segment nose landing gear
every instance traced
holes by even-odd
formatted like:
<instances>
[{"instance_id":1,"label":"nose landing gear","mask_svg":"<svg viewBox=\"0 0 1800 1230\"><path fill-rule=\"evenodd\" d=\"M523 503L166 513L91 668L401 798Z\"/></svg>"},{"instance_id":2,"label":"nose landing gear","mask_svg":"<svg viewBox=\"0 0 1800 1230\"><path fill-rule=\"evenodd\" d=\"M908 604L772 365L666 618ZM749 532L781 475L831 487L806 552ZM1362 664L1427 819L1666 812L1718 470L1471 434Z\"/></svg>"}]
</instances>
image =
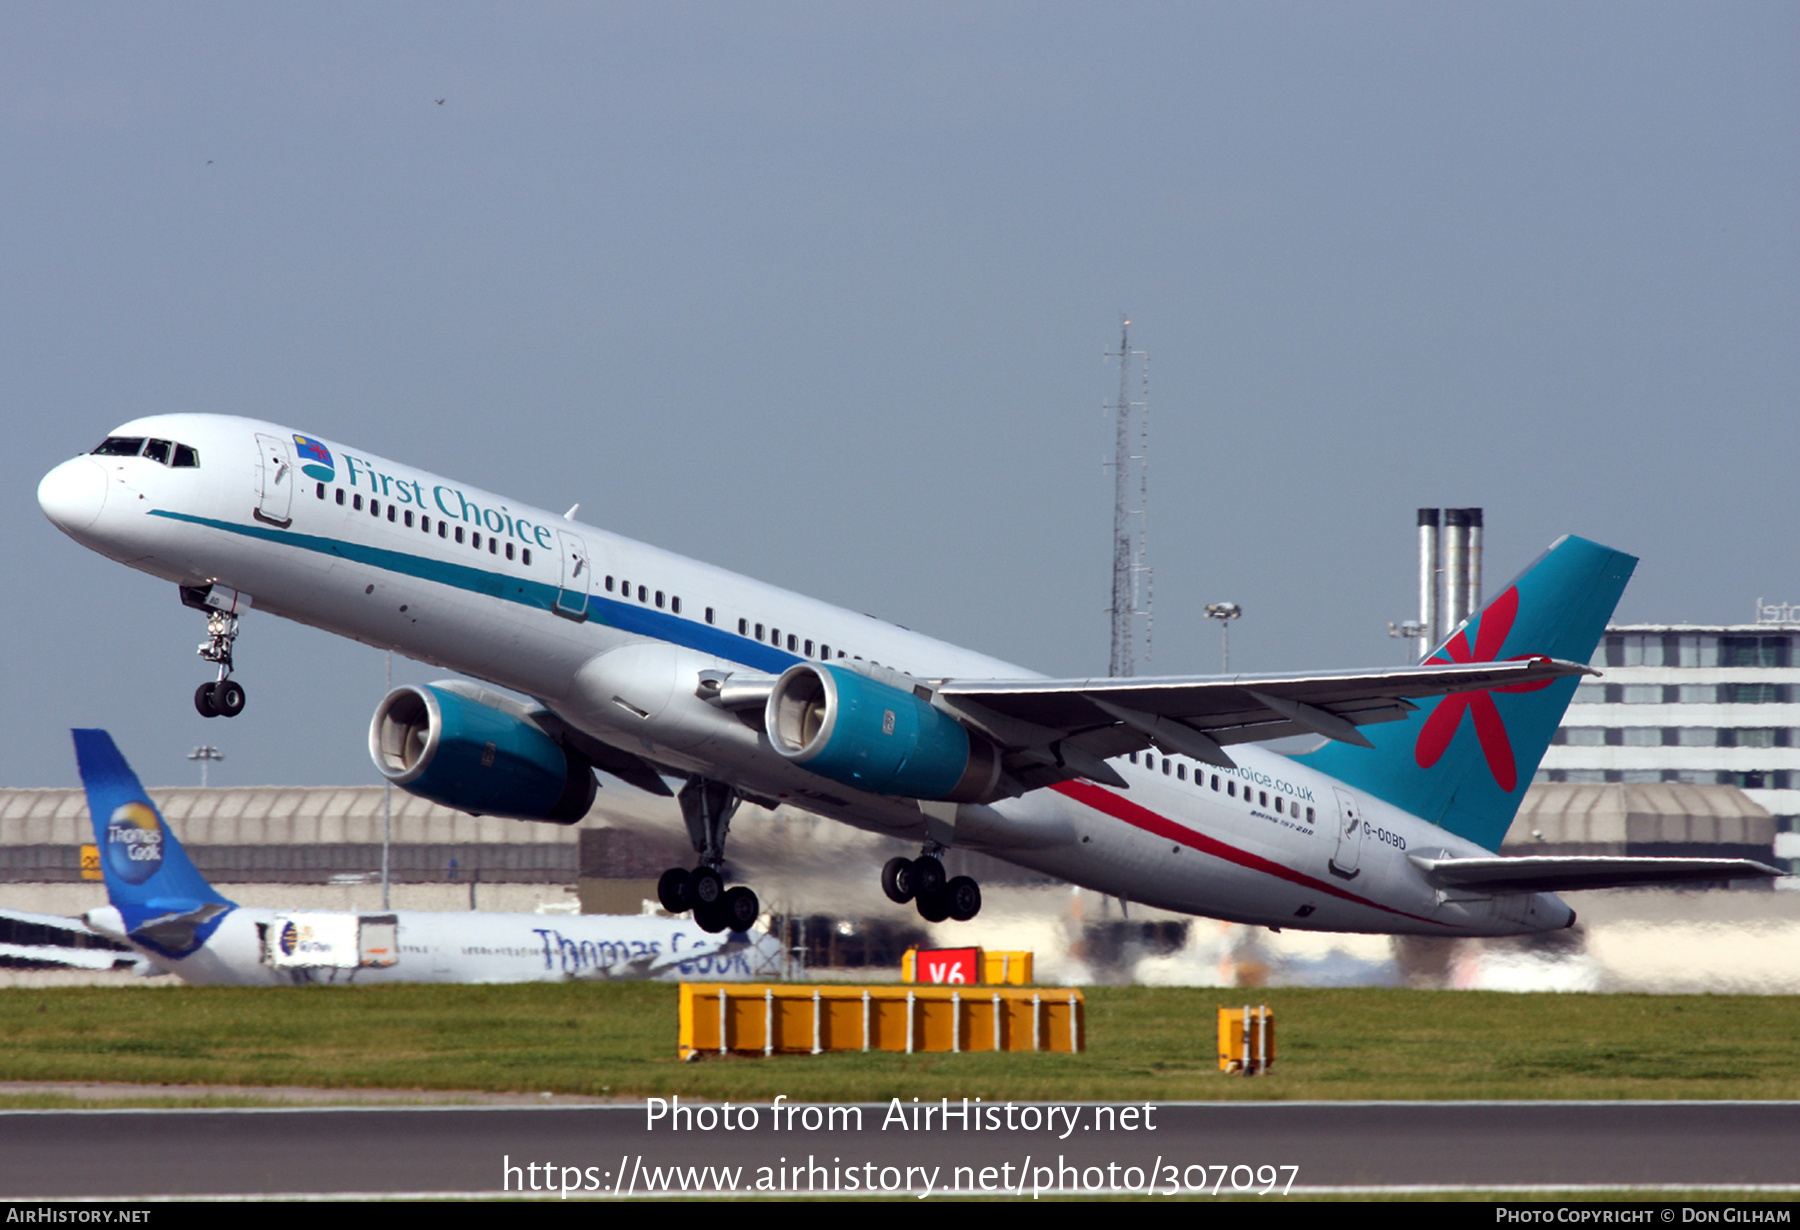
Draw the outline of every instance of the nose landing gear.
<instances>
[{"instance_id":1,"label":"nose landing gear","mask_svg":"<svg viewBox=\"0 0 1800 1230\"><path fill-rule=\"evenodd\" d=\"M929 844L920 858L912 861L899 856L889 860L883 868L881 878L884 894L898 905L913 901L925 921L936 923L951 919L958 921L971 921L981 909L981 893L977 882L967 875L947 879L944 867L937 855L938 847Z\"/></svg>"},{"instance_id":2,"label":"nose landing gear","mask_svg":"<svg viewBox=\"0 0 1800 1230\"><path fill-rule=\"evenodd\" d=\"M180 587L183 604L205 611L207 615L207 639L196 649L199 657L217 666L217 680L200 685L194 693L196 711L203 717L236 717L247 703L244 686L230 678L233 667L233 646L239 630L239 610L249 608L249 596L215 585L208 587Z\"/></svg>"}]
</instances>

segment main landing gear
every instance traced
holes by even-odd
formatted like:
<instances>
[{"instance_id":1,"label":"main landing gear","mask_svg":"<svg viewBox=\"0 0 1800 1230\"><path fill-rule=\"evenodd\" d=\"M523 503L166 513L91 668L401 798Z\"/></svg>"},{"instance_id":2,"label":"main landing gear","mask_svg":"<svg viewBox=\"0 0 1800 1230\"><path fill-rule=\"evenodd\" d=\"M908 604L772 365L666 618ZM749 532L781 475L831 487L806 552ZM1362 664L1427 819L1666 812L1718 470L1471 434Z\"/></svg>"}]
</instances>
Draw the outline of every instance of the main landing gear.
<instances>
[{"instance_id":1,"label":"main landing gear","mask_svg":"<svg viewBox=\"0 0 1800 1230\"><path fill-rule=\"evenodd\" d=\"M222 610L209 609L207 623L207 639L197 650L199 657L218 666L217 681L202 684L195 690L194 699L196 709L202 717L235 717L244 709L247 695L242 685L231 678L233 644L238 634L238 615Z\"/></svg>"},{"instance_id":2,"label":"main landing gear","mask_svg":"<svg viewBox=\"0 0 1800 1230\"><path fill-rule=\"evenodd\" d=\"M915 902L919 913L927 922L938 923L946 920L969 921L977 915L981 907L981 893L977 882L972 877L962 876L946 879L946 872L938 855L943 848L929 842L919 859L893 858L884 865L881 876L883 892L895 903Z\"/></svg>"},{"instance_id":3,"label":"main landing gear","mask_svg":"<svg viewBox=\"0 0 1800 1230\"><path fill-rule=\"evenodd\" d=\"M742 798L726 783L695 777L677 795L700 864L692 870L672 868L664 872L658 882L658 900L672 914L692 910L696 924L709 933L749 930L760 916L760 904L754 891L742 885L726 889L723 881L724 847L730 821Z\"/></svg>"}]
</instances>

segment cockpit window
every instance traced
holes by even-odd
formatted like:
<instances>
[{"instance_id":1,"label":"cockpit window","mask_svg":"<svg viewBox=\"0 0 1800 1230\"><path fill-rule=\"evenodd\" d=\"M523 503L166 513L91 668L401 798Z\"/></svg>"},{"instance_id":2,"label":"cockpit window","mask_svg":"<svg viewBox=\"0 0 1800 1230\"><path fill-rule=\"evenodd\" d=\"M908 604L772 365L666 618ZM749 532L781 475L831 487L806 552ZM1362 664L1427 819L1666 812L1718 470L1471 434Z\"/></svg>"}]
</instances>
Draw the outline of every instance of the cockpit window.
<instances>
[{"instance_id":1,"label":"cockpit window","mask_svg":"<svg viewBox=\"0 0 1800 1230\"><path fill-rule=\"evenodd\" d=\"M92 451L93 455L124 457L143 456L158 463L179 468L196 468L200 465L197 450L193 447L161 439L137 437L108 437Z\"/></svg>"}]
</instances>

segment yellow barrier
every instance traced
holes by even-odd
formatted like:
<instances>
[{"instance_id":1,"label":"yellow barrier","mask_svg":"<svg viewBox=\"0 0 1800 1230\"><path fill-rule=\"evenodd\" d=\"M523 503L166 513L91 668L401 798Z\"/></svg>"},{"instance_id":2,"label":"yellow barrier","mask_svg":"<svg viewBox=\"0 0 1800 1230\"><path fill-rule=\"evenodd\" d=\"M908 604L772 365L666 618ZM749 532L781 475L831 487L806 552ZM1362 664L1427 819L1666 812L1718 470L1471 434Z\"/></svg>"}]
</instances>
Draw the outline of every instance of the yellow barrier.
<instances>
[{"instance_id":1,"label":"yellow barrier","mask_svg":"<svg viewBox=\"0 0 1800 1230\"><path fill-rule=\"evenodd\" d=\"M827 1051L961 1052L974 1051L1083 1051L1086 1045L1085 1001L1081 991L1065 988L1032 990L937 987L707 983L680 984L678 1052L683 1060L708 1055L818 1054Z\"/></svg>"},{"instance_id":2,"label":"yellow barrier","mask_svg":"<svg viewBox=\"0 0 1800 1230\"><path fill-rule=\"evenodd\" d=\"M1266 1005L1251 1007L1247 1005L1240 1008L1218 1008L1218 1061L1220 1070L1251 1075L1266 1070L1275 1059L1275 1025L1272 1013Z\"/></svg>"},{"instance_id":3,"label":"yellow barrier","mask_svg":"<svg viewBox=\"0 0 1800 1230\"><path fill-rule=\"evenodd\" d=\"M996 985L1027 986L1034 980L1034 959L1032 951L990 951L977 948L975 952L980 972L980 983L984 985ZM910 948L902 955L902 983L919 983L918 968L919 948ZM928 953L942 950L924 950Z\"/></svg>"}]
</instances>

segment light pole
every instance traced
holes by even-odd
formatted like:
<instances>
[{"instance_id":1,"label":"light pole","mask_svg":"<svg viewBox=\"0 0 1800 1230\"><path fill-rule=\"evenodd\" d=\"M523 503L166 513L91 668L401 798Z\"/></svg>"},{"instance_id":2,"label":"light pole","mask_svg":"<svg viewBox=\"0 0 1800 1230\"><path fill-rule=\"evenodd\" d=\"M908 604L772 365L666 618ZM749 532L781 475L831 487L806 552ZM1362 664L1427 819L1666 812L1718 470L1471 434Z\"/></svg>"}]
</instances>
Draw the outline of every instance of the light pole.
<instances>
[{"instance_id":1,"label":"light pole","mask_svg":"<svg viewBox=\"0 0 1800 1230\"><path fill-rule=\"evenodd\" d=\"M225 758L224 754L215 747L210 745L202 745L197 747L186 757L191 761L199 761L201 773L201 788L208 788L208 772L209 762L222 762Z\"/></svg>"},{"instance_id":2,"label":"light pole","mask_svg":"<svg viewBox=\"0 0 1800 1230\"><path fill-rule=\"evenodd\" d=\"M1213 603L1206 606L1205 610L1207 618L1221 621L1222 637L1222 673L1229 673L1229 633L1230 621L1240 618L1242 613L1240 605L1233 603Z\"/></svg>"}]
</instances>

